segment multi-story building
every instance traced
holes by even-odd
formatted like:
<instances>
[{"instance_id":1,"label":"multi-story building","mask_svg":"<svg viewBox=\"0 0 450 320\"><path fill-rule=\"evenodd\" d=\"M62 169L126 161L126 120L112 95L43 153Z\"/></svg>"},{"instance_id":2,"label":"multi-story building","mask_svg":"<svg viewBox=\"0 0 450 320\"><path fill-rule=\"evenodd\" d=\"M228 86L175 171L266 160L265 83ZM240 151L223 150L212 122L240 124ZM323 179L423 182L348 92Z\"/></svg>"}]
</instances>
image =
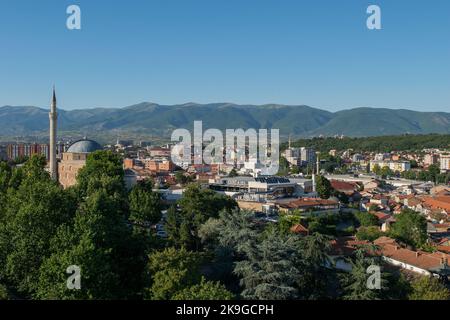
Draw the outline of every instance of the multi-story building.
<instances>
[{"instance_id":1,"label":"multi-story building","mask_svg":"<svg viewBox=\"0 0 450 320\"><path fill-rule=\"evenodd\" d=\"M4 146L0 146L0 161L4 160L8 160L7 159L6 147Z\"/></svg>"},{"instance_id":2,"label":"multi-story building","mask_svg":"<svg viewBox=\"0 0 450 320\"><path fill-rule=\"evenodd\" d=\"M380 161L389 160L391 157L392 156L388 153L379 153L381 154L376 154L374 158L375 161Z\"/></svg>"},{"instance_id":3,"label":"multi-story building","mask_svg":"<svg viewBox=\"0 0 450 320\"><path fill-rule=\"evenodd\" d=\"M301 164L301 153L299 148L289 148L284 152L284 156L288 162L292 165L296 166L300 166Z\"/></svg>"},{"instance_id":4,"label":"multi-story building","mask_svg":"<svg viewBox=\"0 0 450 320\"><path fill-rule=\"evenodd\" d=\"M151 147L153 148L148 148L148 151L150 155L150 157L170 157L171 155L171 149L169 148L155 147Z\"/></svg>"},{"instance_id":5,"label":"multi-story building","mask_svg":"<svg viewBox=\"0 0 450 320\"><path fill-rule=\"evenodd\" d=\"M437 164L439 159L439 156L436 154L426 154L424 158L423 164L428 167L428 166Z\"/></svg>"},{"instance_id":6,"label":"multi-story building","mask_svg":"<svg viewBox=\"0 0 450 320\"><path fill-rule=\"evenodd\" d=\"M174 163L172 161L164 159L146 159L145 161L144 159L145 167L145 168L153 172L170 172L174 171L176 167Z\"/></svg>"},{"instance_id":7,"label":"multi-story building","mask_svg":"<svg viewBox=\"0 0 450 320\"><path fill-rule=\"evenodd\" d=\"M303 147L300 151L302 165L310 165L315 163L316 159L316 155L315 150L311 148L307 148Z\"/></svg>"},{"instance_id":8,"label":"multi-story building","mask_svg":"<svg viewBox=\"0 0 450 320\"><path fill-rule=\"evenodd\" d=\"M352 162L360 162L364 160L364 156L361 154L354 154L352 158Z\"/></svg>"},{"instance_id":9,"label":"multi-story building","mask_svg":"<svg viewBox=\"0 0 450 320\"><path fill-rule=\"evenodd\" d=\"M49 144L25 144L21 143L19 144L9 144L7 147L7 158L10 160L14 160L21 157L30 157L37 154L44 155L48 161L50 155L49 148Z\"/></svg>"},{"instance_id":10,"label":"multi-story building","mask_svg":"<svg viewBox=\"0 0 450 320\"><path fill-rule=\"evenodd\" d=\"M440 168L442 172L445 172L450 171L450 154L445 154L447 155L442 154L440 157Z\"/></svg>"},{"instance_id":11,"label":"multi-story building","mask_svg":"<svg viewBox=\"0 0 450 320\"><path fill-rule=\"evenodd\" d=\"M380 168L387 167L391 170L395 172L402 172L407 171L411 169L411 166L409 161L390 161L382 160L384 161L378 160L373 160L371 161L370 162L370 170L373 172L375 166L378 165Z\"/></svg>"}]
</instances>

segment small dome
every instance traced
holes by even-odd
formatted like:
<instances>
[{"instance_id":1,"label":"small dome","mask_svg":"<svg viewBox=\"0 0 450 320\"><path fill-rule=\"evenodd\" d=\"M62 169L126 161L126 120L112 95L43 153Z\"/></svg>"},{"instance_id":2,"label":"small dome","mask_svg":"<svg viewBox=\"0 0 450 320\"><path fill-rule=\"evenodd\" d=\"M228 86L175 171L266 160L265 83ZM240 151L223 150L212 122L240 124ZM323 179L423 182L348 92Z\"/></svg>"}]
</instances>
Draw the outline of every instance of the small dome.
<instances>
[{"instance_id":1,"label":"small dome","mask_svg":"<svg viewBox=\"0 0 450 320\"><path fill-rule=\"evenodd\" d=\"M85 140L80 140L75 142L70 146L66 152L69 153L91 153L98 150L102 150L103 149L101 145L96 142L92 140L91 140L83 139Z\"/></svg>"}]
</instances>

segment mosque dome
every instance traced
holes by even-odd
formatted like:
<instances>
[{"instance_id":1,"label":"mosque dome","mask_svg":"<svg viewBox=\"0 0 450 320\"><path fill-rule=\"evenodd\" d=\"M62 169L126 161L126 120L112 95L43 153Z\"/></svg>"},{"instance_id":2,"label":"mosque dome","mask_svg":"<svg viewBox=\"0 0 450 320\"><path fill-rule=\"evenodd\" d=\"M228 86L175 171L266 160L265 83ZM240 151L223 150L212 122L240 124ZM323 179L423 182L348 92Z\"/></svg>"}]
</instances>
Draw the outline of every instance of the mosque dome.
<instances>
[{"instance_id":1,"label":"mosque dome","mask_svg":"<svg viewBox=\"0 0 450 320\"><path fill-rule=\"evenodd\" d=\"M94 141L92 140L84 139L75 142L68 148L66 152L69 153L91 153L95 151L101 150L103 149L101 145Z\"/></svg>"}]
</instances>

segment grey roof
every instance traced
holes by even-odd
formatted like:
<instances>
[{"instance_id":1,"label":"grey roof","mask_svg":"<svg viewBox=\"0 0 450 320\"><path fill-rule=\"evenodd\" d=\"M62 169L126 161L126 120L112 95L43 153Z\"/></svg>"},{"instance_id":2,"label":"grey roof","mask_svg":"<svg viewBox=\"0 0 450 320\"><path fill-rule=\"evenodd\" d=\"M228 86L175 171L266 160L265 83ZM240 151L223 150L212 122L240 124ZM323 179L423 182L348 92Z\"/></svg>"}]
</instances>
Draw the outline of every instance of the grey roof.
<instances>
[{"instance_id":1,"label":"grey roof","mask_svg":"<svg viewBox=\"0 0 450 320\"><path fill-rule=\"evenodd\" d=\"M91 140L83 139L85 140L80 140L75 142L68 148L67 152L70 153L90 153L98 150L102 150L103 149L101 145L96 142L92 140Z\"/></svg>"}]
</instances>

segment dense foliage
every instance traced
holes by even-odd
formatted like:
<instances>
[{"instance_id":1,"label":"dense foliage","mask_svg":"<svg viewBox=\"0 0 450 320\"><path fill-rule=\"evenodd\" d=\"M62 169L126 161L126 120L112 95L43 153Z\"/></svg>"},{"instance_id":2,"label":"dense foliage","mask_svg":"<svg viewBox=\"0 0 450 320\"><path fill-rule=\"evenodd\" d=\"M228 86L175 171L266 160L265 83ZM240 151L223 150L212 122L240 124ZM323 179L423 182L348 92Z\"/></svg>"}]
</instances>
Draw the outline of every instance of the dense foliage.
<instances>
[{"instance_id":1,"label":"dense foliage","mask_svg":"<svg viewBox=\"0 0 450 320\"><path fill-rule=\"evenodd\" d=\"M417 151L426 148L448 148L450 144L450 135L429 134L427 135L411 135L389 136L354 138L347 137L343 138L322 138L304 139L298 140L292 143L292 147L311 147L320 152L327 153L333 149L341 151L352 149L356 152L368 151L375 152L408 151ZM287 144L282 144L283 149L287 148Z\"/></svg>"},{"instance_id":2,"label":"dense foliage","mask_svg":"<svg viewBox=\"0 0 450 320\"><path fill-rule=\"evenodd\" d=\"M356 234L359 239L372 240L380 236L376 217L368 213L348 213L304 216L297 212L281 217L279 223L258 220L253 211L238 210L236 201L195 184L188 184L181 200L169 207L165 216L161 214L164 207L151 181L142 181L127 191L123 178L122 162L118 155L103 150L91 154L74 187L64 189L51 179L45 168L45 158L34 156L22 166L12 167L0 162L0 299L137 299L178 300L275 299L443 299L448 297L448 290L433 279L420 279L411 283L395 273L382 271L382 289L375 291L366 286L369 275L366 269L372 265L384 265L380 258L358 251L347 261L352 267L351 273L336 269L332 244L335 237ZM420 215L410 211L406 211L399 215L390 235L412 246L423 246L426 239L426 224ZM69 289L67 285L70 274L67 270L76 265L80 272L80 290ZM309 235L297 235L290 230L296 223L308 227ZM323 179L321 195L326 198L335 193ZM162 225L167 236L159 238Z\"/></svg>"}]
</instances>

